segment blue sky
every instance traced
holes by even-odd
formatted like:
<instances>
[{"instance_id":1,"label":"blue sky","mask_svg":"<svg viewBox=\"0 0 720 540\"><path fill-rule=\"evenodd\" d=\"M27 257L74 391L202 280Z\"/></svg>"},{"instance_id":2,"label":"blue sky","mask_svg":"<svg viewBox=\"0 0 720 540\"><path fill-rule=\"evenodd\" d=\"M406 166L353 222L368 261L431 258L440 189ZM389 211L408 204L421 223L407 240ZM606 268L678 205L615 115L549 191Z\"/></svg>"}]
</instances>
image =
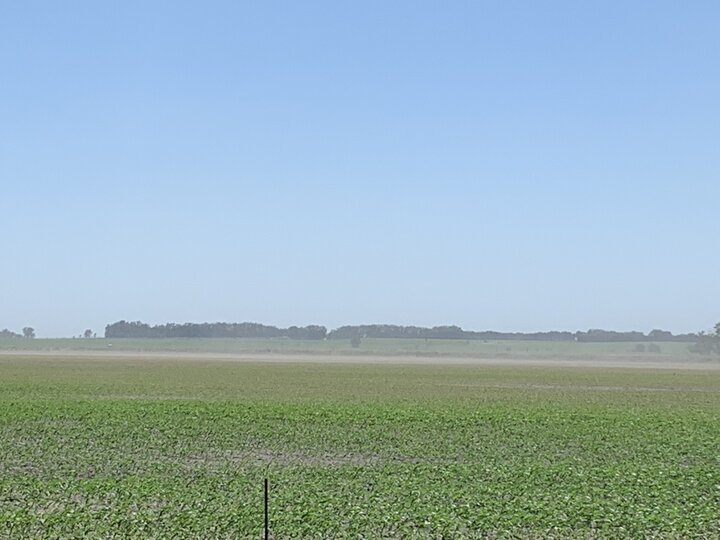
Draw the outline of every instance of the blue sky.
<instances>
[{"instance_id":1,"label":"blue sky","mask_svg":"<svg viewBox=\"0 0 720 540\"><path fill-rule=\"evenodd\" d=\"M720 100L720 5L716 2L637 1L631 2L271 2L29 2L0 4L0 226L4 234L0 277L0 328L36 327L39 336L68 336L121 319L148 321L256 321L275 325L387 323L427 325L458 324L466 328L517 331L591 328L692 331L708 328L720 319Z\"/></svg>"}]
</instances>

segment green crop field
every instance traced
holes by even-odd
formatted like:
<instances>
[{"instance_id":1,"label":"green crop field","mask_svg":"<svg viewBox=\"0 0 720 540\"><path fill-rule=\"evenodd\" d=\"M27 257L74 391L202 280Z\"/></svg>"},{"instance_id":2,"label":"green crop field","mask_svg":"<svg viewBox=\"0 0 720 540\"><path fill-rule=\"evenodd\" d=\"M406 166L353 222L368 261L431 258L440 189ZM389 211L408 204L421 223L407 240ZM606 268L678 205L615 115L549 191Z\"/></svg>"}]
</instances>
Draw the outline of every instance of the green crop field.
<instances>
[{"instance_id":1,"label":"green crop field","mask_svg":"<svg viewBox=\"0 0 720 540\"><path fill-rule=\"evenodd\" d=\"M27 356L0 355L0 538L261 538L262 528L262 480L269 477L272 538L720 538L720 370L709 365L704 369L561 368L524 366L271 363L212 360Z\"/></svg>"}]
</instances>

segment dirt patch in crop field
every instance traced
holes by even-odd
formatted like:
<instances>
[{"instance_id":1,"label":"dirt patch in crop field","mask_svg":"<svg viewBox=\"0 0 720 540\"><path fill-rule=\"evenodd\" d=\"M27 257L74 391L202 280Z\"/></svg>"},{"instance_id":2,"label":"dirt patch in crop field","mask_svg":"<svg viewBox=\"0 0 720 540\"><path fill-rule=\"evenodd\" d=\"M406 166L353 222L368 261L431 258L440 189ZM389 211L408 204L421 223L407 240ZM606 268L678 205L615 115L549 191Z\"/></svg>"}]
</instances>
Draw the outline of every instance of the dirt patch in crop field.
<instances>
[{"instance_id":1,"label":"dirt patch in crop field","mask_svg":"<svg viewBox=\"0 0 720 540\"><path fill-rule=\"evenodd\" d=\"M350 466L361 467L373 467L382 466L389 463L402 464L423 464L446 465L472 463L477 461L461 454L450 458L445 457L425 456L421 457L404 455L382 455L352 452L327 452L297 451L288 450L284 451L261 448L256 448L241 451L209 452L194 454L175 460L180 464L189 469L203 469L218 470L228 466L234 467L241 465L307 466L330 467Z\"/></svg>"},{"instance_id":2,"label":"dirt patch in crop field","mask_svg":"<svg viewBox=\"0 0 720 540\"><path fill-rule=\"evenodd\" d=\"M251 450L219 452L221 453L207 452L188 456L180 461L187 467L191 469L200 468L207 468L214 470L226 465L250 464L255 465L295 465L328 467L349 465L362 467L381 465L385 460L376 455L355 453L337 453L327 452L317 453L298 451L283 451L259 448Z\"/></svg>"},{"instance_id":3,"label":"dirt patch in crop field","mask_svg":"<svg viewBox=\"0 0 720 540\"><path fill-rule=\"evenodd\" d=\"M86 359L102 361L123 360L156 360L210 362L280 363L343 364L450 365L524 367L614 368L625 368L675 370L697 370L720 371L720 360L703 358L689 360L672 358L650 359L616 355L576 357L572 356L559 356L555 358L510 357L494 358L459 355L426 356L395 354L390 355L374 354L359 355L354 354L256 353L231 354L223 353L183 352L105 351L31 351L7 350L0 352L0 357L23 357L69 359Z\"/></svg>"}]
</instances>

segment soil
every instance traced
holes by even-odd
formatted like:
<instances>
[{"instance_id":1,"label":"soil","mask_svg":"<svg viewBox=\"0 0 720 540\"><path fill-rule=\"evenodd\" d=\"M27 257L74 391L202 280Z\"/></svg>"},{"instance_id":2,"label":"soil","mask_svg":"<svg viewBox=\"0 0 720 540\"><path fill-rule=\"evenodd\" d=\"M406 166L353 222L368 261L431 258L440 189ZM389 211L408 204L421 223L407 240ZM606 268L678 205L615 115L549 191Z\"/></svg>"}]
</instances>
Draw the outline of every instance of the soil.
<instances>
[{"instance_id":1,"label":"soil","mask_svg":"<svg viewBox=\"0 0 720 540\"><path fill-rule=\"evenodd\" d=\"M150 359L154 360L213 361L257 363L293 363L338 364L459 365L522 367L614 368L658 369L677 370L705 370L720 371L720 360L716 359L680 360L671 358L647 360L634 358L591 356L586 357L530 358L524 357L497 358L458 356L427 357L412 355L363 355L288 353L250 353L234 354L191 352L94 351L33 351L7 350L0 352L0 357L71 358L80 358L106 360Z\"/></svg>"}]
</instances>

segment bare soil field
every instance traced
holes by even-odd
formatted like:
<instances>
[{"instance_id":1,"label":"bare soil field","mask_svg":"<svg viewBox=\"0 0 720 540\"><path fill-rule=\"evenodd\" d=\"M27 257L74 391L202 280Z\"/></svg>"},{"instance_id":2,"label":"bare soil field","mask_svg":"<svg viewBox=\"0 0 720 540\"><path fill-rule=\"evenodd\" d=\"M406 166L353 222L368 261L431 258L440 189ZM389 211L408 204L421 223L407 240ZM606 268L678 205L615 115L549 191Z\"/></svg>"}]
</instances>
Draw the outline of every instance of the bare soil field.
<instances>
[{"instance_id":1,"label":"bare soil field","mask_svg":"<svg viewBox=\"0 0 720 540\"><path fill-rule=\"evenodd\" d=\"M614 355L584 356L580 357L562 356L555 358L534 358L525 356L494 358L459 355L376 354L276 353L234 353L155 351L101 351L73 350L52 351L34 350L0 350L0 357L28 357L65 359L76 358L106 360L177 360L202 362L211 361L250 363L353 364L416 365L440 366L445 365L525 367L552 367L618 369L706 370L720 372L720 359L709 359L705 357L694 359L676 359L669 357L654 358Z\"/></svg>"}]
</instances>

